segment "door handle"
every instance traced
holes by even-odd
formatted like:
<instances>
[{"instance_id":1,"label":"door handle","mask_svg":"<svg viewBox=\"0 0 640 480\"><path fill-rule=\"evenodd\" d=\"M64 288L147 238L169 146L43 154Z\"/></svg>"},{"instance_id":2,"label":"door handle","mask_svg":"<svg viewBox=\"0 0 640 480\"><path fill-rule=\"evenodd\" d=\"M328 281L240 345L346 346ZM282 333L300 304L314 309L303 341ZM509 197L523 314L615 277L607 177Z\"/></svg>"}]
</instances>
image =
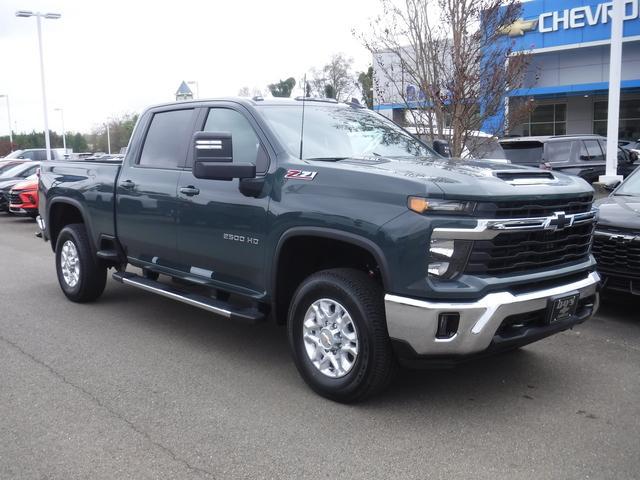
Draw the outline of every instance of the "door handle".
<instances>
[{"instance_id":1,"label":"door handle","mask_svg":"<svg viewBox=\"0 0 640 480\"><path fill-rule=\"evenodd\" d=\"M133 181L129 180L125 180L121 182L120 185L122 188L130 190L134 188L136 185Z\"/></svg>"},{"instance_id":2,"label":"door handle","mask_svg":"<svg viewBox=\"0 0 640 480\"><path fill-rule=\"evenodd\" d=\"M180 187L179 192L187 196L193 196L198 195L201 191L197 188L192 186L189 186L185 187Z\"/></svg>"}]
</instances>

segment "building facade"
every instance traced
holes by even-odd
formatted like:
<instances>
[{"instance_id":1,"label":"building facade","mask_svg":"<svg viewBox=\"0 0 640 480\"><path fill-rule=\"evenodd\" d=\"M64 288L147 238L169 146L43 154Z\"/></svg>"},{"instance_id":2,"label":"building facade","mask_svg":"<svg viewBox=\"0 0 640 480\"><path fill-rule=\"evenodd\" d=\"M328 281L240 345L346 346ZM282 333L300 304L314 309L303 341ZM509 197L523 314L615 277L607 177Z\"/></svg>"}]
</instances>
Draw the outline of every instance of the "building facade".
<instances>
[{"instance_id":1,"label":"building facade","mask_svg":"<svg viewBox=\"0 0 640 480\"><path fill-rule=\"evenodd\" d=\"M535 102L536 108L523 124L509 127L508 133L518 135L549 135L594 133L606 135L607 127L609 59L612 1L598 0L533 0L523 3L522 18L505 29L505 38L513 42L515 51L527 51L533 56L522 88L511 91L505 104L505 111L516 102ZM640 0L613 0L625 2L624 38L622 65L622 84L620 118L620 139L640 140ZM374 109L396 120L404 118L407 102L399 101L400 96L395 90L398 78L390 79L377 64L381 62L393 62L393 57L381 51L374 59L374 81L378 94L374 100ZM403 85L405 99L413 86ZM396 75L403 75L396 69Z\"/></svg>"},{"instance_id":2,"label":"building facade","mask_svg":"<svg viewBox=\"0 0 640 480\"><path fill-rule=\"evenodd\" d=\"M606 135L607 129L609 58L611 26L610 13L613 5L611 1L593 0L535 0L523 3L523 23L529 28L509 32L517 51L529 51L533 56L523 88L510 92L509 103L521 101L535 101L536 107L525 124L512 127L509 133L523 135L549 135L593 133ZM622 82L619 139L640 139L640 0L613 0L625 2L624 38L622 58Z\"/></svg>"}]
</instances>

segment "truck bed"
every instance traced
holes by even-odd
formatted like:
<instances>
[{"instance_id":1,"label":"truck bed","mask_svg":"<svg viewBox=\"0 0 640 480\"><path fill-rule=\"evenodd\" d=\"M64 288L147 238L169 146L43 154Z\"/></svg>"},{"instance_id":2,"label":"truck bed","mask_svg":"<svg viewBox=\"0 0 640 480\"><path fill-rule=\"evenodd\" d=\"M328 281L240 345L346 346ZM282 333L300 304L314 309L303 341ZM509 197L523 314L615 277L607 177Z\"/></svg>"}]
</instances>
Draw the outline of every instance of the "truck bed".
<instances>
[{"instance_id":1,"label":"truck bed","mask_svg":"<svg viewBox=\"0 0 640 480\"><path fill-rule=\"evenodd\" d=\"M98 160L87 161L83 160L43 162L41 166L41 205L40 209L41 215L54 207L58 197L74 202L85 214L85 220L90 226L89 230L96 237L92 239L95 245L99 244L99 236L102 234L115 236L115 186L118 174L121 167L121 162L110 159L102 161Z\"/></svg>"}]
</instances>

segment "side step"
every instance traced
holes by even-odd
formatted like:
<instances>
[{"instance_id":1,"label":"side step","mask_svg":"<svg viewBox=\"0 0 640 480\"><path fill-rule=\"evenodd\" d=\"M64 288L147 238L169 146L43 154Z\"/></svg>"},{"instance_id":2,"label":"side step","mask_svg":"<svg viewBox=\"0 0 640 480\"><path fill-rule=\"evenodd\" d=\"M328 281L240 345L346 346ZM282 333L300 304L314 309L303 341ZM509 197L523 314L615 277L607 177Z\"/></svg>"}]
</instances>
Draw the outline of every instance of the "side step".
<instances>
[{"instance_id":1,"label":"side step","mask_svg":"<svg viewBox=\"0 0 640 480\"><path fill-rule=\"evenodd\" d=\"M128 285L200 308L232 320L236 320L248 323L256 323L265 320L264 314L255 308L240 308L219 300L196 294L185 292L159 282L147 279L130 272L115 272L112 276L115 281Z\"/></svg>"}]
</instances>

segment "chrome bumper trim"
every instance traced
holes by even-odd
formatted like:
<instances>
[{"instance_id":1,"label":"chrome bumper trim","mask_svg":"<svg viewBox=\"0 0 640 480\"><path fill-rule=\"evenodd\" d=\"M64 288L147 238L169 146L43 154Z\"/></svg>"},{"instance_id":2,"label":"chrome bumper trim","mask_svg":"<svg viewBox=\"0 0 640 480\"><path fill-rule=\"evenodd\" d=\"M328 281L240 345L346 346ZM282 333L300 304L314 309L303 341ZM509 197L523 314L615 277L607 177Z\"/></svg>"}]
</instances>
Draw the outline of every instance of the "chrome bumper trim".
<instances>
[{"instance_id":1,"label":"chrome bumper trim","mask_svg":"<svg viewBox=\"0 0 640 480\"><path fill-rule=\"evenodd\" d=\"M477 301L465 303L434 302L403 297L389 294L385 295L385 306L388 331L391 338L407 342L420 355L459 355L480 352L488 348L497 330L505 318L511 315L546 309L549 297L577 291L582 299L596 294L600 277L595 271L582 280L552 288L516 295L506 292L491 293ZM436 339L439 313L457 312L461 315L457 334L449 339ZM592 313L597 311L598 303L597 299Z\"/></svg>"}]
</instances>

